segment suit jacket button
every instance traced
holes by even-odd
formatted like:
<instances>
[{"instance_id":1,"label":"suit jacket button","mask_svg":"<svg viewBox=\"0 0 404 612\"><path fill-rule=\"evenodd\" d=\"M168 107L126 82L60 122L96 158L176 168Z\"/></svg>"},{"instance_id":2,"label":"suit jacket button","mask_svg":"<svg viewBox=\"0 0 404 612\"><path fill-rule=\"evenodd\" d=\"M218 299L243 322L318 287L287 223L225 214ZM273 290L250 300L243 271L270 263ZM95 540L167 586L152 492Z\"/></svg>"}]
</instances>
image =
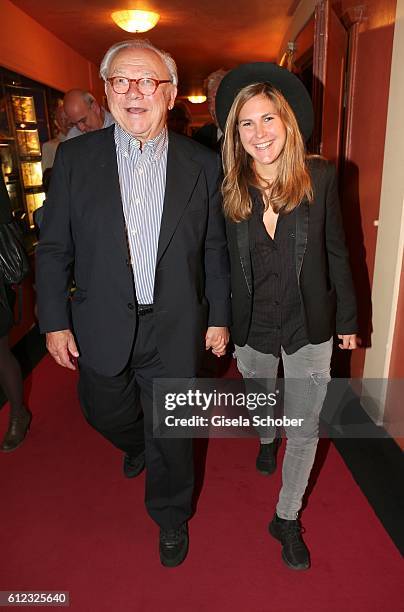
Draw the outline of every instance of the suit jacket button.
<instances>
[{"instance_id":1,"label":"suit jacket button","mask_svg":"<svg viewBox=\"0 0 404 612\"><path fill-rule=\"evenodd\" d=\"M127 305L130 310L134 310L134 304L132 303L128 303L128 305Z\"/></svg>"}]
</instances>

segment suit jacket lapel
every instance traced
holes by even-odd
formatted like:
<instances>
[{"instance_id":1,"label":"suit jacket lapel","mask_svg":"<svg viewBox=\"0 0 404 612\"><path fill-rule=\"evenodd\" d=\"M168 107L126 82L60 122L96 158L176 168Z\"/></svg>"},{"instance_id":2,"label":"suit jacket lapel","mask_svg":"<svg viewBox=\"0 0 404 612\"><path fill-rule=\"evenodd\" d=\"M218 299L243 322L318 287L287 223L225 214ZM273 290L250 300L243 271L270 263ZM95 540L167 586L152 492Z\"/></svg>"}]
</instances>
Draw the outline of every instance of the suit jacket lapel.
<instances>
[{"instance_id":1,"label":"suit jacket lapel","mask_svg":"<svg viewBox=\"0 0 404 612\"><path fill-rule=\"evenodd\" d=\"M177 138L175 134L170 132L169 137L166 179L166 185L159 239L156 266L167 248L174 233L182 215L190 199L198 177L201 171L201 166L197 163L188 157L181 140Z\"/></svg>"},{"instance_id":2,"label":"suit jacket lapel","mask_svg":"<svg viewBox=\"0 0 404 612\"><path fill-rule=\"evenodd\" d=\"M118 170L114 134L114 126L100 131L100 136L103 140L104 146L100 146L96 152L97 158L97 162L95 166L100 170L97 177L98 187L98 192L102 195L102 199L104 203L104 217L106 220L106 225L111 231L111 238L115 240L119 255L128 258L128 249L126 237L126 229L123 211Z\"/></svg>"}]
</instances>

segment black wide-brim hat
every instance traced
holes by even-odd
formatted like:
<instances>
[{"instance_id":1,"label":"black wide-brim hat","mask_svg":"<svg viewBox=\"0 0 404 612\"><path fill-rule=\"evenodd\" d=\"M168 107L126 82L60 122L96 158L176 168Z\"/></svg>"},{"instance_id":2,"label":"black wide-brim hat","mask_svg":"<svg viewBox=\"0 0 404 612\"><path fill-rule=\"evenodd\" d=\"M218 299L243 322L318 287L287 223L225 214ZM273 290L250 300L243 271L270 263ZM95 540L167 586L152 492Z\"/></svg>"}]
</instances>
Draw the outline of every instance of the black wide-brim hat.
<instances>
[{"instance_id":1,"label":"black wide-brim hat","mask_svg":"<svg viewBox=\"0 0 404 612\"><path fill-rule=\"evenodd\" d=\"M301 132L305 141L309 139L313 131L314 119L313 106L309 93L300 79L286 69L274 63L264 62L256 62L238 66L226 74L222 80L217 91L215 102L216 114L220 129L224 132L226 121L235 98L241 89L253 83L267 83L281 92L291 107L296 117Z\"/></svg>"}]
</instances>

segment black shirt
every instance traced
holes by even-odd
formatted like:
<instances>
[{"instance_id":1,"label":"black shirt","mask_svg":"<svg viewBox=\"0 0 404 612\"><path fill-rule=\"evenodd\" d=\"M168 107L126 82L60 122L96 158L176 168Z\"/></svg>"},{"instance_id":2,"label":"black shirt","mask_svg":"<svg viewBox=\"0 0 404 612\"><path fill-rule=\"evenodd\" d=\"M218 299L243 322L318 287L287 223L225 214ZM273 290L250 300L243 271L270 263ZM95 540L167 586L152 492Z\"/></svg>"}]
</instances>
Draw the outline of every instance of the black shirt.
<instances>
[{"instance_id":1,"label":"black shirt","mask_svg":"<svg viewBox=\"0 0 404 612\"><path fill-rule=\"evenodd\" d=\"M305 326L296 272L295 253L295 242L296 214L295 210L290 213L278 216L274 240L267 232L263 221L264 207L261 195L256 189L251 189L253 204L252 216L249 220L249 235L253 280L253 309L247 344L260 352L279 356L281 347L290 355L309 343Z\"/></svg>"}]
</instances>

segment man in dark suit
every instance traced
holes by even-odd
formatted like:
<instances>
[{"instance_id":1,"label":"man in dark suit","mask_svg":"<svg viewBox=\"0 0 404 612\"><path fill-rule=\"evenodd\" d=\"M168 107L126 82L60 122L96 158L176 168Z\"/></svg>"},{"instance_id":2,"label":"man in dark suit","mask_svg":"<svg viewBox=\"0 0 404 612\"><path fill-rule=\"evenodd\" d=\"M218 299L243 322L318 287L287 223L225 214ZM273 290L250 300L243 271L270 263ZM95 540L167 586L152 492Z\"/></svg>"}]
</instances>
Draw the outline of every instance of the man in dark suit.
<instances>
[{"instance_id":1,"label":"man in dark suit","mask_svg":"<svg viewBox=\"0 0 404 612\"><path fill-rule=\"evenodd\" d=\"M177 79L175 62L168 54L153 47L148 41L134 39L113 46L106 53L100 70L115 125L63 143L58 151L37 254L38 309L41 328L47 335L47 348L59 365L73 369L77 357L80 371L79 394L84 414L91 425L125 453L124 472L127 477L137 476L146 464L146 508L160 528L160 558L164 566L176 566L185 558L188 546L187 520L190 516L193 487L192 439L153 438L153 379L195 377L206 348L221 357L228 341L229 308L229 272L219 185L220 163L215 155L187 138L166 131L166 117L175 100ZM69 295L72 275L76 284L72 300Z\"/></svg>"},{"instance_id":2,"label":"man in dark suit","mask_svg":"<svg viewBox=\"0 0 404 612\"><path fill-rule=\"evenodd\" d=\"M218 88L227 71L222 68L208 75L204 82L204 87L207 98L208 109L212 119L212 121L204 125L196 131L193 137L196 141L212 149L220 154L222 145L222 139L223 133L220 128L217 121L215 109L215 101Z\"/></svg>"}]
</instances>

